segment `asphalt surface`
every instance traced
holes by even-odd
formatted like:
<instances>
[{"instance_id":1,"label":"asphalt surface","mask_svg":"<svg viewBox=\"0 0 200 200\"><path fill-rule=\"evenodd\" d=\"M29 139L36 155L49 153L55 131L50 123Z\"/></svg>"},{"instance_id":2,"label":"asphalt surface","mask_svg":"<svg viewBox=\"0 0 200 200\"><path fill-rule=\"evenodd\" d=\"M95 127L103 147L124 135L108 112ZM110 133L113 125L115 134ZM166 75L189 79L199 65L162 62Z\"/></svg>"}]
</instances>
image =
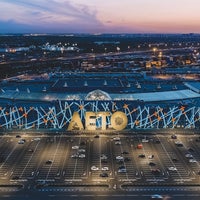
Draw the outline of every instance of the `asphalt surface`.
<instances>
[{"instance_id":1,"label":"asphalt surface","mask_svg":"<svg viewBox=\"0 0 200 200\"><path fill-rule=\"evenodd\" d=\"M200 181L200 148L199 135L195 134L176 134L177 138L173 139L171 133L159 134L115 134L101 133L98 138L93 134L69 135L64 134L52 135L39 134L35 135L31 134L22 134L17 138L15 133L7 135L0 136L0 189L1 199L32 199L45 197L51 199L59 198L60 199L80 199L126 199L150 199L152 194L159 194L163 195L164 199L190 199L188 198L197 199L200 197L200 191L199 187ZM23 144L19 144L22 139L26 140ZM142 144L142 148L138 148L138 144ZM183 145L177 145L177 141Z\"/></svg>"}]
</instances>

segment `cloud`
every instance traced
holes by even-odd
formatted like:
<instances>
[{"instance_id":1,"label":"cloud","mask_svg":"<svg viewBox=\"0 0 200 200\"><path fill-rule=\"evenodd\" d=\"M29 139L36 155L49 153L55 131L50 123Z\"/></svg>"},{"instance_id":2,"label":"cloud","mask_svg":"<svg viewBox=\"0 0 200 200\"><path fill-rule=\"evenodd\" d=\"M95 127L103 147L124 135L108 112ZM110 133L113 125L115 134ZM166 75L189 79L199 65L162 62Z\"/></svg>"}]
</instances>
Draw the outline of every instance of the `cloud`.
<instances>
[{"instance_id":1,"label":"cloud","mask_svg":"<svg viewBox=\"0 0 200 200\"><path fill-rule=\"evenodd\" d=\"M0 0L0 33L17 32L55 32L59 33L68 32L97 33L106 32L153 32L184 32L184 30L192 32L200 32L199 24L200 22L200 16L198 10L200 5L199 0L181 0L183 4L180 4L180 0L170 0L166 1L154 0L122 0L124 1L116 0L35 0Z\"/></svg>"},{"instance_id":2,"label":"cloud","mask_svg":"<svg viewBox=\"0 0 200 200\"><path fill-rule=\"evenodd\" d=\"M34 0L30 1L24 0L1 0L0 5L1 18L0 19L0 26L4 28L0 28L0 32L5 31L9 32L9 31L12 26L17 27L20 29L24 26L23 30L27 28L27 31L31 29L38 30L42 31L42 28L51 32L71 32L76 31L81 32L89 32L103 28L103 24L97 19L95 11L90 9L87 5L75 4L67 0Z\"/></svg>"},{"instance_id":3,"label":"cloud","mask_svg":"<svg viewBox=\"0 0 200 200\"><path fill-rule=\"evenodd\" d=\"M111 20L107 20L106 23L108 24L112 24L112 21Z\"/></svg>"}]
</instances>

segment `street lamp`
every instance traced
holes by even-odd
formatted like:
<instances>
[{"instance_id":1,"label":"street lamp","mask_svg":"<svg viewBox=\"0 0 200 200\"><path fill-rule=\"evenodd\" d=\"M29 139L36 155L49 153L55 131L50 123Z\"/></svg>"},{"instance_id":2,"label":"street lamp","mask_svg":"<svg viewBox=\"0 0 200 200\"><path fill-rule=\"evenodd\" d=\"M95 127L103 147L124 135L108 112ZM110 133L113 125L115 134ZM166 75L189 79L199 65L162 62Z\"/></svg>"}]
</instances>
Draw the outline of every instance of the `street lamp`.
<instances>
[{"instance_id":1,"label":"street lamp","mask_svg":"<svg viewBox=\"0 0 200 200\"><path fill-rule=\"evenodd\" d=\"M154 57L157 49L157 48L153 48L154 55Z\"/></svg>"},{"instance_id":2,"label":"street lamp","mask_svg":"<svg viewBox=\"0 0 200 200\"><path fill-rule=\"evenodd\" d=\"M64 53L64 49L63 45L60 49L62 55Z\"/></svg>"},{"instance_id":3,"label":"street lamp","mask_svg":"<svg viewBox=\"0 0 200 200\"><path fill-rule=\"evenodd\" d=\"M119 54L120 48L121 47L117 47L116 49Z\"/></svg>"},{"instance_id":4,"label":"street lamp","mask_svg":"<svg viewBox=\"0 0 200 200\"><path fill-rule=\"evenodd\" d=\"M159 52L158 58L159 57L161 60L162 56L162 52Z\"/></svg>"}]
</instances>

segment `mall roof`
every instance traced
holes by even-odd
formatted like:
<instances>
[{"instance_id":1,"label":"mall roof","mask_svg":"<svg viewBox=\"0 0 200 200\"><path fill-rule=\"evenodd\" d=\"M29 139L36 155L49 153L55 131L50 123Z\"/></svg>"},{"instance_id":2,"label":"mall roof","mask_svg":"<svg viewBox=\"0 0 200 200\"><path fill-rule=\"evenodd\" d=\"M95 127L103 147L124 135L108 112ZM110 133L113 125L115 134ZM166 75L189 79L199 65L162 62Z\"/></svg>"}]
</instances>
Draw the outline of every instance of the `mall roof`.
<instances>
[{"instance_id":1,"label":"mall roof","mask_svg":"<svg viewBox=\"0 0 200 200\"><path fill-rule=\"evenodd\" d=\"M67 100L120 100L140 100L146 102L163 101L180 100L196 98L200 98L200 94L188 89L184 90L168 91L161 92L157 92L137 93L122 93L124 94L109 93L109 94L103 91L102 91L100 96L95 89L94 94L94 95L89 95L92 98L88 99L88 94L89 93L78 93L74 94L70 93L44 92L30 92L11 90L1 91L0 96L1 99L11 99L15 100L34 101L44 101ZM105 94L105 98L101 96ZM94 96L97 94L98 94L98 96Z\"/></svg>"}]
</instances>

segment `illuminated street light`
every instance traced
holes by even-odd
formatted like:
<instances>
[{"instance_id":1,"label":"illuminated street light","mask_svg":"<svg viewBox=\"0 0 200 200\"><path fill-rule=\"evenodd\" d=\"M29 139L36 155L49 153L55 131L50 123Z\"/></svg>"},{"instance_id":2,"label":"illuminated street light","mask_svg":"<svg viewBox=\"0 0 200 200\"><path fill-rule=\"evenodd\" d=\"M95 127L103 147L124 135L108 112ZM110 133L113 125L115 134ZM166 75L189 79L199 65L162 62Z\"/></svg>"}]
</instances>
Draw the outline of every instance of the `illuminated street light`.
<instances>
[{"instance_id":1,"label":"illuminated street light","mask_svg":"<svg viewBox=\"0 0 200 200\"><path fill-rule=\"evenodd\" d=\"M162 56L162 52L159 52L158 58L159 57L161 60Z\"/></svg>"},{"instance_id":2,"label":"illuminated street light","mask_svg":"<svg viewBox=\"0 0 200 200\"><path fill-rule=\"evenodd\" d=\"M61 47L61 52L63 55L64 49L64 47Z\"/></svg>"},{"instance_id":3,"label":"illuminated street light","mask_svg":"<svg viewBox=\"0 0 200 200\"><path fill-rule=\"evenodd\" d=\"M121 47L117 47L116 49L119 54L120 48Z\"/></svg>"},{"instance_id":4,"label":"illuminated street light","mask_svg":"<svg viewBox=\"0 0 200 200\"><path fill-rule=\"evenodd\" d=\"M154 57L157 50L157 48L153 48L154 55Z\"/></svg>"}]
</instances>

